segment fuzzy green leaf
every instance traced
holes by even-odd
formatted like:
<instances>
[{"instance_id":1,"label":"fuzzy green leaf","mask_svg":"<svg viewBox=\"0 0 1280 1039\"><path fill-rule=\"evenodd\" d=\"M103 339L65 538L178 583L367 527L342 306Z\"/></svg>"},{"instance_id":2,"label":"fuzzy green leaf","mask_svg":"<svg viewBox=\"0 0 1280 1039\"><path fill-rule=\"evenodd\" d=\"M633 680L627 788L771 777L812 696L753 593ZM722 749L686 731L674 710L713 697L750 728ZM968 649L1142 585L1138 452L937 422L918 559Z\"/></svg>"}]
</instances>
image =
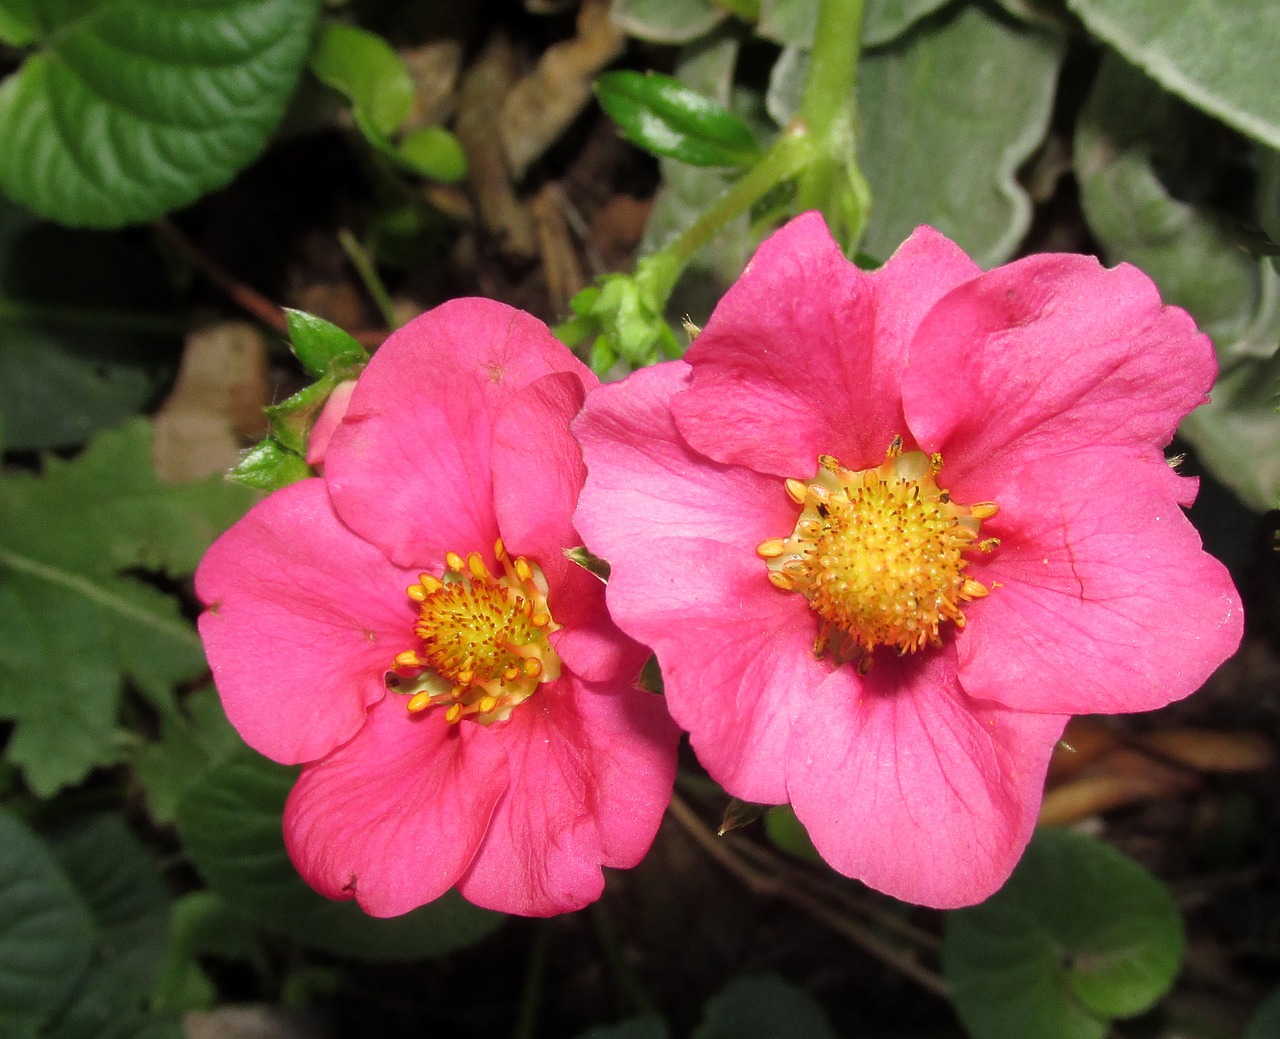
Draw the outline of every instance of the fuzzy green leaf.
<instances>
[{"instance_id":1,"label":"fuzzy green leaf","mask_svg":"<svg viewBox=\"0 0 1280 1039\"><path fill-rule=\"evenodd\" d=\"M1171 987L1181 961L1184 939L1181 917L1167 889L1141 867L1105 843L1065 830L1039 831L1007 885L981 905L947 914L943 964L957 1013L974 1039L1005 1039L1009 1036L1033 1035L1041 1039L1099 1039L1108 1032L1110 1019L1134 1016L1152 1007Z\"/></svg>"},{"instance_id":2,"label":"fuzzy green leaf","mask_svg":"<svg viewBox=\"0 0 1280 1039\"><path fill-rule=\"evenodd\" d=\"M743 121L719 103L667 76L624 70L603 75L595 81L595 90L602 106L630 141L654 154L677 159L695 166L720 167L738 167L747 165L759 156L759 148L751 131Z\"/></svg>"},{"instance_id":3,"label":"fuzzy green leaf","mask_svg":"<svg viewBox=\"0 0 1280 1039\"><path fill-rule=\"evenodd\" d=\"M1273 448L1280 439L1280 417L1275 412L1280 393L1280 274L1273 263L1250 254L1241 220L1177 197L1166 178L1193 195L1226 159L1214 145L1220 131L1130 65L1113 56L1104 61L1077 124L1074 162L1086 219L1109 262L1128 261L1154 278L1165 302L1186 308L1213 340L1222 370L1209 403L1197 409L1182 423L1181 434L1195 447L1201 462L1253 509L1273 508L1280 486L1280 456ZM1267 199L1262 198L1259 216L1265 222Z\"/></svg>"},{"instance_id":4,"label":"fuzzy green leaf","mask_svg":"<svg viewBox=\"0 0 1280 1039\"><path fill-rule=\"evenodd\" d=\"M0 88L0 188L37 213L68 225L115 227L147 220L189 203L226 183L261 151L283 115L307 54L318 0L45 0L34 8L40 31L35 51Z\"/></svg>"},{"instance_id":5,"label":"fuzzy green leaf","mask_svg":"<svg viewBox=\"0 0 1280 1039\"><path fill-rule=\"evenodd\" d=\"M1277 75L1276 41L1280 38L1280 4L1263 0L1070 0L1068 5L1092 31L1169 90L1248 135L1275 148L1280 148L1280 79Z\"/></svg>"},{"instance_id":6,"label":"fuzzy green leaf","mask_svg":"<svg viewBox=\"0 0 1280 1039\"><path fill-rule=\"evenodd\" d=\"M922 18L946 5L951 0L867 0L862 27L862 46L869 48L881 46L898 38ZM762 36L784 45L808 49L812 47L816 30L819 0L762 0L758 30Z\"/></svg>"},{"instance_id":7,"label":"fuzzy green leaf","mask_svg":"<svg viewBox=\"0 0 1280 1039\"><path fill-rule=\"evenodd\" d=\"M116 721L125 677L166 711L174 684L200 673L205 667L200 640L173 598L133 575L145 569L179 577L191 572L212 539L245 511L253 495L218 478L173 488L159 483L150 463L150 424L137 420L97 439L74 461L46 458L43 476L15 472L0 480L0 627L0 716L17 722L6 753L36 792L46 796L83 778L93 766L120 760L124 737Z\"/></svg>"},{"instance_id":8,"label":"fuzzy green leaf","mask_svg":"<svg viewBox=\"0 0 1280 1039\"><path fill-rule=\"evenodd\" d=\"M873 255L887 258L918 224L927 223L949 235L984 267L1008 260L1029 227L1032 205L1016 179L1017 170L1043 140L1048 124L1062 53L1061 39L1043 32L1012 24L978 6L965 6L946 21L865 56L859 71L859 109L862 121L858 156L874 199L861 249Z\"/></svg>"},{"instance_id":9,"label":"fuzzy green leaf","mask_svg":"<svg viewBox=\"0 0 1280 1039\"><path fill-rule=\"evenodd\" d=\"M377 960L414 959L469 945L496 927L504 917L474 907L452 892L435 902L395 919L376 919L365 915L354 902L332 902L309 889L296 873L284 847L280 824L286 797L297 771L275 764L246 749L206 773L188 789L178 808L178 826L189 854L210 887L238 910L263 926L281 931L304 943L345 955Z\"/></svg>"}]
</instances>

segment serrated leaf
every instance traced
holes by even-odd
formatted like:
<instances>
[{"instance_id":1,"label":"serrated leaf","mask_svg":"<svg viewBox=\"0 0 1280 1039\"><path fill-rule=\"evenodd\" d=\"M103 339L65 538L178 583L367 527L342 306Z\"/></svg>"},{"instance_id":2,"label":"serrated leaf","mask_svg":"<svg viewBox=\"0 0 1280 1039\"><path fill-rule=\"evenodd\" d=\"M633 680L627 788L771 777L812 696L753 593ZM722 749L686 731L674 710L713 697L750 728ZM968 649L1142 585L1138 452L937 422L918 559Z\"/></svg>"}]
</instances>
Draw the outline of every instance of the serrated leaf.
<instances>
[{"instance_id":1,"label":"serrated leaf","mask_svg":"<svg viewBox=\"0 0 1280 1039\"><path fill-rule=\"evenodd\" d=\"M736 978L705 1005L702 1022L689 1039L836 1039L819 1003L805 991L775 976L766 974Z\"/></svg>"},{"instance_id":2,"label":"serrated leaf","mask_svg":"<svg viewBox=\"0 0 1280 1039\"><path fill-rule=\"evenodd\" d=\"M980 6L964 6L943 22L865 55L859 67L860 161L874 200L860 249L887 258L918 224L930 224L956 240L980 265L991 266L1009 259L1029 227L1032 207L1015 174L1043 139L1048 125L1063 49L1060 38L992 15Z\"/></svg>"},{"instance_id":3,"label":"serrated leaf","mask_svg":"<svg viewBox=\"0 0 1280 1039\"><path fill-rule=\"evenodd\" d=\"M504 917L470 905L453 892L404 916L384 920L366 916L354 902L330 902L306 886L292 867L283 843L281 820L286 796L296 777L296 770L279 766L247 750L207 772L189 789L179 805L178 826L190 856L212 890L222 895L234 908L263 926L284 932L301 942L344 955L377 960L408 960L438 954L473 943L499 925Z\"/></svg>"},{"instance_id":4,"label":"serrated leaf","mask_svg":"<svg viewBox=\"0 0 1280 1039\"><path fill-rule=\"evenodd\" d=\"M339 92L352 103L358 120L386 138L400 128L411 111L414 98L413 82L399 54L381 37L364 29L336 22L325 22L310 59L310 69L319 80Z\"/></svg>"},{"instance_id":5,"label":"serrated leaf","mask_svg":"<svg viewBox=\"0 0 1280 1039\"><path fill-rule=\"evenodd\" d=\"M624 70L600 76L595 83L595 90L602 106L631 142L655 154L706 167L738 167L747 165L759 156L759 148L751 131L744 122L722 105L673 78L657 74Z\"/></svg>"},{"instance_id":6,"label":"serrated leaf","mask_svg":"<svg viewBox=\"0 0 1280 1039\"><path fill-rule=\"evenodd\" d=\"M611 19L629 35L654 42L673 44L687 43L709 32L727 17L727 11L708 0L615 0L611 10Z\"/></svg>"},{"instance_id":7,"label":"serrated leaf","mask_svg":"<svg viewBox=\"0 0 1280 1039\"><path fill-rule=\"evenodd\" d=\"M1103 63L1077 123L1074 161L1085 217L1109 262L1133 262L1156 281L1165 302L1186 308L1213 340L1222 371L1209 401L1185 419L1180 432L1195 447L1201 462L1253 509L1273 508L1280 485L1280 456L1273 448L1280 439L1280 416L1275 415L1280 379L1270 369L1280 343L1280 275L1274 265L1249 253L1239 221L1178 198L1164 180L1172 177L1186 190L1218 173L1212 141L1218 136L1211 125L1132 67L1112 55Z\"/></svg>"},{"instance_id":8,"label":"serrated leaf","mask_svg":"<svg viewBox=\"0 0 1280 1039\"><path fill-rule=\"evenodd\" d=\"M82 444L94 431L123 422L152 400L171 377L180 347L179 322L171 315L167 280L155 256L134 239L65 229L39 219L0 196L0 387L0 413L9 449L44 449Z\"/></svg>"},{"instance_id":9,"label":"serrated leaf","mask_svg":"<svg viewBox=\"0 0 1280 1039\"><path fill-rule=\"evenodd\" d=\"M0 88L0 188L33 211L65 224L106 228L152 219L224 185L260 152L282 117L306 56L319 0L48 0L35 8L41 31L36 50Z\"/></svg>"},{"instance_id":10,"label":"serrated leaf","mask_svg":"<svg viewBox=\"0 0 1280 1039\"><path fill-rule=\"evenodd\" d=\"M80 980L67 1004L60 1008L55 1018L39 1034L41 1039L184 1039L185 1033L176 1015L162 1012L153 1012L142 1006L126 984L122 984L118 972L108 966L98 965L91 968Z\"/></svg>"},{"instance_id":11,"label":"serrated leaf","mask_svg":"<svg viewBox=\"0 0 1280 1039\"><path fill-rule=\"evenodd\" d=\"M52 852L93 917L96 934L96 961L108 970L115 988L127 990L137 1007L155 984L168 947L169 897L159 877L157 866L121 816L104 814L90 818L53 835Z\"/></svg>"},{"instance_id":12,"label":"serrated leaf","mask_svg":"<svg viewBox=\"0 0 1280 1039\"><path fill-rule=\"evenodd\" d=\"M176 577L191 572L212 539L245 511L253 496L218 479L173 488L157 482L149 460L150 425L141 419L95 440L82 455L70 462L48 457L43 476L12 472L0 480L0 625L0 716L17 722L6 753L35 791L45 797L83 778L93 766L120 760L124 737L117 724L119 701L126 676L164 710L174 684L205 669L200 641L173 598L129 573L139 569L162 571Z\"/></svg>"},{"instance_id":13,"label":"serrated leaf","mask_svg":"<svg viewBox=\"0 0 1280 1039\"><path fill-rule=\"evenodd\" d=\"M1068 0L1068 5L1092 31L1169 90L1249 136L1280 149L1280 78L1277 74L1276 40L1280 38L1280 4L1253 0L1109 0Z\"/></svg>"},{"instance_id":14,"label":"serrated leaf","mask_svg":"<svg viewBox=\"0 0 1280 1039\"><path fill-rule=\"evenodd\" d=\"M226 759L242 746L239 736L226 718L215 689L207 688L185 696L178 710L162 718L159 738L142 744L133 760L134 773L144 788L151 817L158 823L172 823L175 817L178 803L188 787L197 780L202 772Z\"/></svg>"},{"instance_id":15,"label":"serrated leaf","mask_svg":"<svg viewBox=\"0 0 1280 1039\"><path fill-rule=\"evenodd\" d=\"M974 1039L1001 1039L1013 1035L1035 1035L1039 1039L1099 1039L1108 1032L1110 1019L1133 1016L1150 1008L1170 989L1179 968L1184 942L1182 920L1168 891L1145 870L1105 843L1065 830L1040 830L1007 884L983 904L947 914L943 964L957 1013Z\"/></svg>"},{"instance_id":16,"label":"serrated leaf","mask_svg":"<svg viewBox=\"0 0 1280 1039\"><path fill-rule=\"evenodd\" d=\"M72 993L90 961L93 945L93 924L88 910L50 854L45 843L8 812L0 808L0 1032L18 1034L47 1020Z\"/></svg>"}]
</instances>

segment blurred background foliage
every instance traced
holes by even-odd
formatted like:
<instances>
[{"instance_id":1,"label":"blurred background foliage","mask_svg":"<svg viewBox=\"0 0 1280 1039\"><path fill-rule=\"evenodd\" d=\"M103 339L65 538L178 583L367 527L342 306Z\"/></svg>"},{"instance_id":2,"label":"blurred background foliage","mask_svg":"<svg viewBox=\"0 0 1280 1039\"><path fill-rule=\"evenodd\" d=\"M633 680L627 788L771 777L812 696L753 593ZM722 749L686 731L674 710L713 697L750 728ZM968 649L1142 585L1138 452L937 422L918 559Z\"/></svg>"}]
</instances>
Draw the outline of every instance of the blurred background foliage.
<instances>
[{"instance_id":1,"label":"blurred background foliage","mask_svg":"<svg viewBox=\"0 0 1280 1039\"><path fill-rule=\"evenodd\" d=\"M813 1039L867 1037L1266 1039L1280 1034L1280 793L1273 750L1280 735L1280 588L1274 512L1280 487L1280 6L1248 0L498 0L463 5L354 0L0 0L0 978L0 1035L19 1037L388 1036ZM194 629L190 576L204 549L264 491L305 475L304 436L324 400L401 321L454 295L491 295L536 313L607 377L679 353L764 235L790 213L817 206L858 263L880 263L918 223L937 225L987 267L1033 251L1081 251L1140 266L1213 337L1222 370L1211 402L1184 423L1177 446L1204 484L1192 518L1244 590L1250 629L1243 647L1198 696L1149 717L1075 720L1051 770L1040 833L1008 886L984 905L947 914L896 904L829 872L789 811L733 803L686 758L676 800L651 855L590 910L549 921L506 920L452 897L386 922L310 893L287 863L278 822L292 774L245 749L222 715Z\"/></svg>"}]
</instances>

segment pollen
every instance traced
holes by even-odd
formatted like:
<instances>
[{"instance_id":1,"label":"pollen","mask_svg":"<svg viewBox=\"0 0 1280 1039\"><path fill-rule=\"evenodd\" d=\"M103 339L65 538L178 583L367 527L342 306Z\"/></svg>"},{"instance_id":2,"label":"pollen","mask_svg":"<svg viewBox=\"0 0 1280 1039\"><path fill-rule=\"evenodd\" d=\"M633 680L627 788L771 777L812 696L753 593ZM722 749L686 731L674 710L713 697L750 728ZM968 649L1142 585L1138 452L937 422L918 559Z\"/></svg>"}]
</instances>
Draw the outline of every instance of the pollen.
<instances>
[{"instance_id":1,"label":"pollen","mask_svg":"<svg viewBox=\"0 0 1280 1039\"><path fill-rule=\"evenodd\" d=\"M852 662L863 673L872 665L874 651L883 645L904 656L940 644L945 624L964 629L963 604L990 594L989 588L966 574L968 550L995 551L999 539L979 539L982 522L998 514L997 503L986 501L964 506L936 481L943 467L942 456L904 450L901 438L894 438L881 465L871 469L851 471L830 455L819 456L816 475L808 481L786 479L785 494L802 508L790 536L766 539L755 549L766 565L768 579L778 590L803 594L820 621L814 653L827 654L838 664Z\"/></svg>"},{"instance_id":2,"label":"pollen","mask_svg":"<svg viewBox=\"0 0 1280 1039\"><path fill-rule=\"evenodd\" d=\"M507 720L515 708L535 692L540 684L558 679L562 665L548 638L558 628L548 604L548 584L540 567L523 557L511 558L500 539L494 546L492 567L479 552L447 552L442 576L424 573L405 592L418 612L414 630L420 645L397 654L391 663L390 688L407 696L406 709L413 714L444 706L444 718L451 724L467 719L486 725Z\"/></svg>"}]
</instances>

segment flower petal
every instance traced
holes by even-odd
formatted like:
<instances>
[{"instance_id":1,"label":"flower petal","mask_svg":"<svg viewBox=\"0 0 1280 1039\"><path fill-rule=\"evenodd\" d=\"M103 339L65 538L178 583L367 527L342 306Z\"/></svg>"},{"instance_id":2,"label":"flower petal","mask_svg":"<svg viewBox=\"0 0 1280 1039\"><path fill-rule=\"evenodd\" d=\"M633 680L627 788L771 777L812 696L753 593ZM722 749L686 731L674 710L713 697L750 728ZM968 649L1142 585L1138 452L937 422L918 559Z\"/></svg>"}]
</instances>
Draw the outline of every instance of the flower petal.
<instances>
[{"instance_id":1,"label":"flower petal","mask_svg":"<svg viewBox=\"0 0 1280 1039\"><path fill-rule=\"evenodd\" d=\"M837 870L895 898L938 908L952 908L981 902L1006 880L1030 838L1038 811L1049 757L1067 721L1066 717L1012 712L966 698L957 685L953 655L945 651L926 656L879 655L870 674L861 680L848 666L838 671L816 691L805 711L796 714L787 779L791 802L823 858Z\"/></svg>"},{"instance_id":2,"label":"flower petal","mask_svg":"<svg viewBox=\"0 0 1280 1039\"><path fill-rule=\"evenodd\" d=\"M764 539L789 533L797 512L779 480L739 468L716 465L691 452L676 431L663 401L685 377L685 365L675 362L636 372L624 382L593 391L574 429L582 444L589 472L575 519L590 548L613 565L606 596L614 619L625 632L654 649L662 666L667 703L677 721L691 733L695 750L712 775L736 796L763 802L785 800L783 772L789 700L817 684L830 670L811 653L817 625L803 598L775 590L754 547Z\"/></svg>"},{"instance_id":3,"label":"flower petal","mask_svg":"<svg viewBox=\"0 0 1280 1039\"><path fill-rule=\"evenodd\" d=\"M694 448L713 459L784 477L811 477L819 453L833 454L852 469L878 465L893 436L907 433L900 402L899 380L911 334L934 300L980 271L957 246L930 228L919 228L881 269L866 274L845 259L818 213L797 217L763 243L740 279L730 288L685 356L693 368L691 388L672 401L680 431Z\"/></svg>"},{"instance_id":4,"label":"flower petal","mask_svg":"<svg viewBox=\"0 0 1280 1039\"><path fill-rule=\"evenodd\" d=\"M356 898L365 912L378 917L397 916L435 899L454 886L471 863L509 779L503 743L475 724L449 725L440 710L411 716L402 697L389 697L370 711L367 723L352 740L325 759L304 769L285 806L284 829L288 851L300 873L317 891L332 899Z\"/></svg>"},{"instance_id":5,"label":"flower petal","mask_svg":"<svg viewBox=\"0 0 1280 1039\"><path fill-rule=\"evenodd\" d=\"M511 782L472 865L457 887L474 904L504 912L541 916L576 910L597 899L603 887L602 866L629 867L637 863L649 848L670 797L675 771L675 750L679 734L658 696L622 686L589 686L571 679L553 683L515 710L503 729L495 732L507 749Z\"/></svg>"},{"instance_id":6,"label":"flower petal","mask_svg":"<svg viewBox=\"0 0 1280 1039\"><path fill-rule=\"evenodd\" d=\"M272 759L289 764L315 760L351 737L364 721L366 708L385 696L384 676L396 654L415 646L414 613L404 591L416 576L392 565L378 549L356 536L336 518L322 480L311 479L283 488L259 503L209 549L196 574L196 592L209 609L199 619L200 632L227 717L250 745Z\"/></svg>"},{"instance_id":7,"label":"flower petal","mask_svg":"<svg viewBox=\"0 0 1280 1039\"><path fill-rule=\"evenodd\" d=\"M1112 713L1154 709L1194 692L1240 642L1243 616L1239 597L1224 566L1202 550L1199 536L1170 496L1171 484L1164 463L1116 465L1113 451L1102 450L1055 457L1024 469L1011 479L1000 497L1001 512L989 523L1003 541L991 558L976 560L970 572L985 584L999 583L989 596L966 607L968 626L956 640L961 682L968 694L1016 709L1060 713Z\"/></svg>"},{"instance_id":8,"label":"flower petal","mask_svg":"<svg viewBox=\"0 0 1280 1039\"><path fill-rule=\"evenodd\" d=\"M993 485L1000 473L1018 468L1036 458L1084 447L1111 445L1148 457L1169 443L1180 418L1205 401L1217 369L1211 344L1182 309L1164 306L1152 281L1131 265L1105 269L1092 256L1034 255L994 270L959 287L938 302L916 332L902 384L904 406L912 433L923 450L944 452L950 478L970 474ZM992 486L977 486L977 493L993 495Z\"/></svg>"},{"instance_id":9,"label":"flower petal","mask_svg":"<svg viewBox=\"0 0 1280 1039\"><path fill-rule=\"evenodd\" d=\"M345 522L403 566L438 569L446 552L490 551L498 533L492 502L490 456L494 422L515 391L549 372L571 371L587 382L594 377L536 318L500 303L480 298L448 301L410 323L387 340L362 373L341 426L334 433L325 457L326 476L336 509Z\"/></svg>"}]
</instances>

